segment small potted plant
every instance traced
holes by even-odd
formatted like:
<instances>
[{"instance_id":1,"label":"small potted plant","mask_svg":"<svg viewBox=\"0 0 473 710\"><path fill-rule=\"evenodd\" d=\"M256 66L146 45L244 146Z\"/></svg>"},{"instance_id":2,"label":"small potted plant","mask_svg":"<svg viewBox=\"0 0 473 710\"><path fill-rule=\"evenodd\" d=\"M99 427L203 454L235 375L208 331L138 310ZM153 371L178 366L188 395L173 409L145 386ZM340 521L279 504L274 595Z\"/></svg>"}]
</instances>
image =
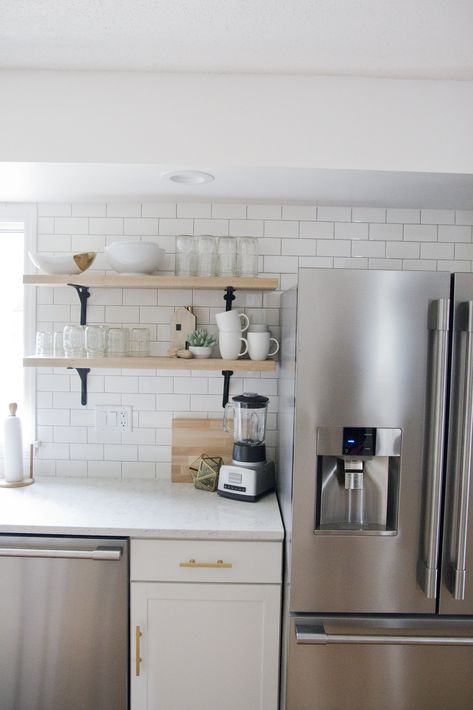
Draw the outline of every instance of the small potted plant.
<instances>
[{"instance_id":1,"label":"small potted plant","mask_svg":"<svg viewBox=\"0 0 473 710\"><path fill-rule=\"evenodd\" d=\"M212 351L212 347L216 342L215 338L211 335L208 332L205 328L199 328L189 334L187 340L189 344L189 351L197 358L210 358Z\"/></svg>"}]
</instances>

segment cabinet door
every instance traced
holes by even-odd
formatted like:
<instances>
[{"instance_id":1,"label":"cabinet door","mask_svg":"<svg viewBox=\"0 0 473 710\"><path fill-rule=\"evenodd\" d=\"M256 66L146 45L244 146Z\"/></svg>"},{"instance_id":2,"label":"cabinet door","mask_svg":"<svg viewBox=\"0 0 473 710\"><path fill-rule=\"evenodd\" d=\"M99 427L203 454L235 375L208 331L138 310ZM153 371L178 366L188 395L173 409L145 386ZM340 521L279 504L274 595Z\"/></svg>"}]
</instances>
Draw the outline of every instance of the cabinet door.
<instances>
[{"instance_id":1,"label":"cabinet door","mask_svg":"<svg viewBox=\"0 0 473 710\"><path fill-rule=\"evenodd\" d=\"M131 710L268 710L277 710L278 700L280 585L239 585L152 583L137 582L131 584ZM137 626L139 636L141 663L137 664Z\"/></svg>"}]
</instances>

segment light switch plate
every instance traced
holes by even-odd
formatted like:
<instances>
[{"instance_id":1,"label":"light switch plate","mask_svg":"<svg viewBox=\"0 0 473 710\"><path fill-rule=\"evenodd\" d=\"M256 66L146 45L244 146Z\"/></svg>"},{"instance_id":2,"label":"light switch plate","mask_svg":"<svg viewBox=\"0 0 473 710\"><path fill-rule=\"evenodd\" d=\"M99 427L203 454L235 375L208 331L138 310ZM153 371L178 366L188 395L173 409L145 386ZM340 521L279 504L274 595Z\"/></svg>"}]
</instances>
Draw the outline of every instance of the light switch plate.
<instances>
[{"instance_id":1,"label":"light switch plate","mask_svg":"<svg viewBox=\"0 0 473 710\"><path fill-rule=\"evenodd\" d=\"M132 407L123 405L97 405L95 409L96 416L95 419L95 431L114 431L123 432L132 430Z\"/></svg>"}]
</instances>

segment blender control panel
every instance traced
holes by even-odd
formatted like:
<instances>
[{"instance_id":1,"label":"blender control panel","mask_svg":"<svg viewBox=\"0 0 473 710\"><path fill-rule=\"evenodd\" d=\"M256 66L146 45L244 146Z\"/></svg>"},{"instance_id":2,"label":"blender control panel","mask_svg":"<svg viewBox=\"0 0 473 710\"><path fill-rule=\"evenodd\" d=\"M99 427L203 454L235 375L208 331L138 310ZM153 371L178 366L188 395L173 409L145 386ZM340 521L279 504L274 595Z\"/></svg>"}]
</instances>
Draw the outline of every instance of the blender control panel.
<instances>
[{"instance_id":1,"label":"blender control panel","mask_svg":"<svg viewBox=\"0 0 473 710\"><path fill-rule=\"evenodd\" d=\"M360 456L375 456L376 448L376 428L371 428L343 427L343 455Z\"/></svg>"}]
</instances>

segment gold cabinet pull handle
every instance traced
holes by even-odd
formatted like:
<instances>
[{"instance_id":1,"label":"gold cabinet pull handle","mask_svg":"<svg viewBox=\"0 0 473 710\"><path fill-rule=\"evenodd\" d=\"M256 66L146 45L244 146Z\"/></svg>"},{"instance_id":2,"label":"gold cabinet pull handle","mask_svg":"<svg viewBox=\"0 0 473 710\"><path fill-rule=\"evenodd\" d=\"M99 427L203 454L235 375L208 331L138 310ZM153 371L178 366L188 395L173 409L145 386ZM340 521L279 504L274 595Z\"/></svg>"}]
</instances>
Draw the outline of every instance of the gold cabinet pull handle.
<instances>
[{"instance_id":1,"label":"gold cabinet pull handle","mask_svg":"<svg viewBox=\"0 0 473 710\"><path fill-rule=\"evenodd\" d=\"M227 563L222 560L218 560L215 562L199 562L194 559L190 559L190 560L180 563L179 566L185 568L211 568L215 569L220 568L231 568L233 567L232 563Z\"/></svg>"},{"instance_id":2,"label":"gold cabinet pull handle","mask_svg":"<svg viewBox=\"0 0 473 710\"><path fill-rule=\"evenodd\" d=\"M140 676L140 665L142 661L141 654L141 648L140 650L141 643L141 639L142 633L139 625L138 625L135 632L136 634L136 645L135 668L135 672L136 676Z\"/></svg>"}]
</instances>

